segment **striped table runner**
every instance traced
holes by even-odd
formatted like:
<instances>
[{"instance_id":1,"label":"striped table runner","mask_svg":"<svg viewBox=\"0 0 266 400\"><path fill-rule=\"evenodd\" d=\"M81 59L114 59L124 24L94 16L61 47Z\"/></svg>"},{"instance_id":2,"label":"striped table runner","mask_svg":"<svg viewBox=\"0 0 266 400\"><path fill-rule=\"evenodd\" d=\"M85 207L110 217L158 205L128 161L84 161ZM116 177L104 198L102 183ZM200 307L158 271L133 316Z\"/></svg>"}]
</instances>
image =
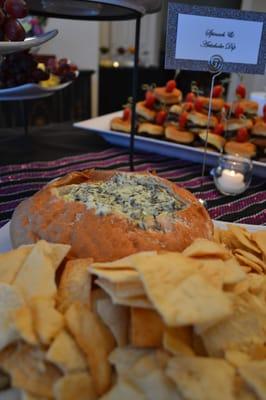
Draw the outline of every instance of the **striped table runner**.
<instances>
[{"instance_id":1,"label":"striped table runner","mask_svg":"<svg viewBox=\"0 0 266 400\"><path fill-rule=\"evenodd\" d=\"M251 186L244 194L234 197L223 196L216 190L211 176L207 173L203 180L203 184L201 187L201 165L151 154L135 154L135 171L156 171L159 176L169 179L192 192L199 198L206 200L209 213L213 219L225 221L262 225L266 225L266 183L263 179L254 177ZM11 165L0 167L0 227L10 220L13 211L20 201L32 195L50 180L74 170L79 170L91 168L129 170L128 163L128 154L126 150L112 147L107 150L59 159L55 161L43 162L34 162L25 164Z\"/></svg>"}]
</instances>

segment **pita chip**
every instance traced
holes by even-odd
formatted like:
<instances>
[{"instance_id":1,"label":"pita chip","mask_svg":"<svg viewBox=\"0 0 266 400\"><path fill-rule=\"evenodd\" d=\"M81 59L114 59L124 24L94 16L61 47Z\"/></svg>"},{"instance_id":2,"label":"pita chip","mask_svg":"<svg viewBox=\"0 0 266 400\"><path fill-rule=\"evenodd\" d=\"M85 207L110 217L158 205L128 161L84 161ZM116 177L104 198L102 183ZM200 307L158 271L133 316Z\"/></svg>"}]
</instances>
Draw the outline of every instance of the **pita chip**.
<instances>
[{"instance_id":1,"label":"pita chip","mask_svg":"<svg viewBox=\"0 0 266 400\"><path fill-rule=\"evenodd\" d=\"M115 341L111 333L97 315L93 314L87 306L75 302L66 312L65 317L67 327L75 339L77 343L86 355L92 376L93 381L98 395L104 394L111 386L111 366L108 360L108 356L115 346Z\"/></svg>"},{"instance_id":2,"label":"pita chip","mask_svg":"<svg viewBox=\"0 0 266 400\"><path fill-rule=\"evenodd\" d=\"M197 258L204 257L215 257L219 258L223 260L230 258L230 253L224 246L213 241L212 241L205 239L196 239L193 243L184 250L183 253L185 256Z\"/></svg>"},{"instance_id":3,"label":"pita chip","mask_svg":"<svg viewBox=\"0 0 266 400\"><path fill-rule=\"evenodd\" d=\"M14 250L4 253L0 253L0 282L9 284L13 283L21 267L26 259L30 253L33 247L32 244L28 246L22 246Z\"/></svg>"},{"instance_id":4,"label":"pita chip","mask_svg":"<svg viewBox=\"0 0 266 400\"><path fill-rule=\"evenodd\" d=\"M24 300L22 296L18 290L14 287L4 283L0 283L0 350L1 350L11 343L19 339L19 334L16 328L14 321L14 315L20 308L24 306Z\"/></svg>"},{"instance_id":5,"label":"pita chip","mask_svg":"<svg viewBox=\"0 0 266 400\"><path fill-rule=\"evenodd\" d=\"M41 343L45 345L49 345L57 334L63 329L64 325L64 319L62 314L60 314L55 308L53 299L47 298L38 297L31 300L30 306L32 310L34 325L34 329L38 336Z\"/></svg>"},{"instance_id":6,"label":"pita chip","mask_svg":"<svg viewBox=\"0 0 266 400\"><path fill-rule=\"evenodd\" d=\"M210 327L201 334L206 350L210 356L219 357L223 356L225 351L230 350L234 350L246 352L255 344L259 345L265 343L266 313L265 304L257 297L247 292L234 297L233 311L232 315Z\"/></svg>"},{"instance_id":7,"label":"pita chip","mask_svg":"<svg viewBox=\"0 0 266 400\"><path fill-rule=\"evenodd\" d=\"M221 359L216 359L201 357L180 357L170 359L166 372L167 376L174 381L177 387L178 391L184 399L207 400L234 400L234 384L235 372L233 367L225 361Z\"/></svg>"},{"instance_id":8,"label":"pita chip","mask_svg":"<svg viewBox=\"0 0 266 400\"><path fill-rule=\"evenodd\" d=\"M24 262L17 275L13 284L21 291L25 299L29 300L34 297L38 296L54 298L56 294L57 290L55 282L55 275L56 269L54 264L52 260L49 256L50 253L47 250L48 243L44 241L38 241L31 252Z\"/></svg>"},{"instance_id":9,"label":"pita chip","mask_svg":"<svg viewBox=\"0 0 266 400\"><path fill-rule=\"evenodd\" d=\"M77 301L83 304L90 306L91 298L90 300L91 292L91 275L89 274L88 267L91 263L91 259L87 258L88 259L77 259L68 261L64 269L63 273L61 277L57 295L56 299L57 301L57 307L59 311L64 313L70 306L72 304Z\"/></svg>"},{"instance_id":10,"label":"pita chip","mask_svg":"<svg viewBox=\"0 0 266 400\"><path fill-rule=\"evenodd\" d=\"M165 326L159 314L155 310L151 310L139 308L131 308L130 313L130 342L132 346L138 347L142 347L147 348L152 347L161 347L162 343L163 333Z\"/></svg>"},{"instance_id":11,"label":"pita chip","mask_svg":"<svg viewBox=\"0 0 266 400\"><path fill-rule=\"evenodd\" d=\"M252 361L242 366L238 369L238 372L242 378L246 383L256 394L260 400L266 400L266 360L262 360L260 361Z\"/></svg>"},{"instance_id":12,"label":"pita chip","mask_svg":"<svg viewBox=\"0 0 266 400\"><path fill-rule=\"evenodd\" d=\"M33 321L33 317L31 309L29 306L24 306L19 309L18 309L14 315L14 323L17 330L17 331L22 339L27 343L31 345L38 345L39 343L38 338L34 330Z\"/></svg>"},{"instance_id":13,"label":"pita chip","mask_svg":"<svg viewBox=\"0 0 266 400\"><path fill-rule=\"evenodd\" d=\"M85 355L84 355L70 334L66 331L62 330L55 338L48 351L45 356L46 360L52 363L58 367L64 374L83 371L87 369L88 366Z\"/></svg>"},{"instance_id":14,"label":"pita chip","mask_svg":"<svg viewBox=\"0 0 266 400\"><path fill-rule=\"evenodd\" d=\"M102 397L101 396L101 400L116 400L120 399L135 400L147 400L147 398L141 390L125 379L119 379L118 383L114 386L113 386L111 390Z\"/></svg>"},{"instance_id":15,"label":"pita chip","mask_svg":"<svg viewBox=\"0 0 266 400\"><path fill-rule=\"evenodd\" d=\"M177 328L168 328L164 331L163 340L163 347L168 351L174 355L178 356L180 355L191 356L195 355L193 348L193 340L192 331L190 327L179 327Z\"/></svg>"},{"instance_id":16,"label":"pita chip","mask_svg":"<svg viewBox=\"0 0 266 400\"><path fill-rule=\"evenodd\" d=\"M92 379L88 372L78 372L76 373L68 374L59 379L55 384L53 389L54 395L55 400L71 400L75 399L80 400L97 400L97 396L94 388Z\"/></svg>"},{"instance_id":17,"label":"pita chip","mask_svg":"<svg viewBox=\"0 0 266 400\"><path fill-rule=\"evenodd\" d=\"M4 371L10 374L12 381L12 385L17 388L22 389L36 396L52 399L53 397L53 392L52 392L54 383L61 377L61 373L56 367L49 363L45 362L44 357L44 352L37 348L32 347L26 344L20 343L21 344L11 346L7 348L0 353L0 364Z\"/></svg>"},{"instance_id":18,"label":"pita chip","mask_svg":"<svg viewBox=\"0 0 266 400\"><path fill-rule=\"evenodd\" d=\"M115 339L118 346L124 346L128 344L128 337L129 315L129 309L126 307L113 304L111 299L108 297L97 300L95 306L96 312L104 323L109 328L113 335Z\"/></svg>"},{"instance_id":19,"label":"pita chip","mask_svg":"<svg viewBox=\"0 0 266 400\"><path fill-rule=\"evenodd\" d=\"M151 350L149 349L134 348L129 346L125 347L116 347L113 351L109 356L109 360L110 362L115 368L117 372L120 377L125 376L130 370L136 362L145 356L151 353Z\"/></svg>"}]
</instances>

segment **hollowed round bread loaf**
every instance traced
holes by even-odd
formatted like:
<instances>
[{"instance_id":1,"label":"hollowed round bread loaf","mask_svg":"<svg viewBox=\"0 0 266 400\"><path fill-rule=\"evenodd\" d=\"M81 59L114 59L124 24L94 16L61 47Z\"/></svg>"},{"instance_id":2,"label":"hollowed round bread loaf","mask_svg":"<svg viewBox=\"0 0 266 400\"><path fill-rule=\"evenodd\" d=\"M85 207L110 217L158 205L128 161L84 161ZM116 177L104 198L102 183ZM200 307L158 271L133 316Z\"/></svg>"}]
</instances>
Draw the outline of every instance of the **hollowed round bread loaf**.
<instances>
[{"instance_id":1,"label":"hollowed round bread loaf","mask_svg":"<svg viewBox=\"0 0 266 400\"><path fill-rule=\"evenodd\" d=\"M211 238L213 234L213 224L206 210L191 193L166 180L149 173L128 173L116 171L103 171L87 170L82 172L71 173L46 186L30 198L24 201L16 208L11 221L11 237L14 247L24 244L33 243L41 239L53 242L71 244L71 252L74 257L92 257L96 261L111 261L140 251L155 250L181 251L197 238Z\"/></svg>"}]
</instances>

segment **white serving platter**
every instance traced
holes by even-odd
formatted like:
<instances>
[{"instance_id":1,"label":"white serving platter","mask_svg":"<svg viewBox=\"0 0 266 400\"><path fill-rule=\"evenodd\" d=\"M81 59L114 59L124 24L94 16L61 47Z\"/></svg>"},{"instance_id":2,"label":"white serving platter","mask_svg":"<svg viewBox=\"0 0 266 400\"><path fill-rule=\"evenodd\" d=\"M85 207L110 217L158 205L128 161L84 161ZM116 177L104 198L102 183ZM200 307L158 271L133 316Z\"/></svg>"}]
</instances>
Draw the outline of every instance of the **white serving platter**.
<instances>
[{"instance_id":1,"label":"white serving platter","mask_svg":"<svg viewBox=\"0 0 266 400\"><path fill-rule=\"evenodd\" d=\"M9 222L3 226L0 230L0 253L2 253L8 251L12 249L12 244L11 244L9 228L10 228L10 222ZM251 232L254 231L263 230L261 231L266 230L266 226L262 226L245 224L237 224L235 225L241 226L247 229ZM220 221L213 221L215 226L216 226L222 229L227 229L227 225L229 225L232 223L228 223Z\"/></svg>"},{"instance_id":2,"label":"white serving platter","mask_svg":"<svg viewBox=\"0 0 266 400\"><path fill-rule=\"evenodd\" d=\"M178 158L184 160L195 162L202 163L204 156L204 150L160 139L155 139L138 135L135 136L135 150L163 155L172 158ZM124 147L129 148L130 144L130 135L110 130L110 122L112 118L123 115L121 110L117 112L108 114L95 118L75 123L73 126L87 130L91 133L96 133L98 134L111 144ZM253 171L254 175L266 178L266 163L255 161L253 161ZM217 165L220 154L215 152L210 152L208 151L206 159L207 165L213 166Z\"/></svg>"},{"instance_id":3,"label":"white serving platter","mask_svg":"<svg viewBox=\"0 0 266 400\"><path fill-rule=\"evenodd\" d=\"M27 38L23 41L19 42L14 42L0 41L0 55L5 55L30 49L30 48L39 46L54 38L58 33L58 30L55 29L37 36Z\"/></svg>"}]
</instances>

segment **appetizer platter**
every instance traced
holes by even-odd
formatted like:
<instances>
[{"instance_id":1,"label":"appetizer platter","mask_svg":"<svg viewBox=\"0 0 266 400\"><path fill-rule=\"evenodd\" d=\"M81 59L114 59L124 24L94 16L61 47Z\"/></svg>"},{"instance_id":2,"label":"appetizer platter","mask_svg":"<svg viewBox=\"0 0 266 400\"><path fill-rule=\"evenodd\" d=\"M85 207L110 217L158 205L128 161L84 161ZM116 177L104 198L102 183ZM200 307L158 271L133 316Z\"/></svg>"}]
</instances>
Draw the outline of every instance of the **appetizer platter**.
<instances>
[{"instance_id":1,"label":"appetizer platter","mask_svg":"<svg viewBox=\"0 0 266 400\"><path fill-rule=\"evenodd\" d=\"M144 152L154 153L170 157L201 163L204 157L204 149L199 147L194 147L183 144L161 139L162 138L156 138L146 135L136 135L135 140L135 149ZM120 118L124 111L120 111L108 114L91 119L75 123L74 126L88 131L88 134L93 133L97 133L104 139L111 144L124 147L129 148L130 144L130 135L127 133L115 131L110 129L110 121L116 118ZM257 176L265 177L266 171L266 165L264 162L253 160L253 174ZM207 165L212 166L217 165L220 153L210 148L207 153L206 160Z\"/></svg>"},{"instance_id":2,"label":"appetizer platter","mask_svg":"<svg viewBox=\"0 0 266 400\"><path fill-rule=\"evenodd\" d=\"M236 89L236 100L229 105L223 98L224 89L221 83L214 87L212 100L207 96L202 95L201 91L193 81L192 91L184 97L182 93L176 86L176 80L169 80L164 87L151 86L146 89L144 100L138 102L136 106L137 122L137 135L135 141L136 149L149 152L154 152L172 157L177 157L198 162L202 162L205 146L205 142L207 138L207 164L216 165L218 156L222 153L250 158L254 161L254 174L265 177L266 125L266 105L263 112L263 117L258 116L259 106L257 102L246 99L246 88L240 83ZM129 104L122 112L101 117L95 120L79 122L76 126L82 128L95 130L111 143L129 147L129 135L131 131L131 109ZM210 121L208 117L208 108L211 101L211 112Z\"/></svg>"},{"instance_id":3,"label":"appetizer platter","mask_svg":"<svg viewBox=\"0 0 266 400\"><path fill-rule=\"evenodd\" d=\"M192 194L168 181L150 173L127 173L120 171L85 170L71 173L49 184L18 206L9 225L13 249L0 254L0 399L11 399L92 400L116 400L124 398L150 400L195 400L245 400L264 400L266 351L265 347L266 325L266 231L255 227L250 232L246 227L233 224L214 226L207 212ZM45 201L50 207L41 207Z\"/></svg>"}]
</instances>

